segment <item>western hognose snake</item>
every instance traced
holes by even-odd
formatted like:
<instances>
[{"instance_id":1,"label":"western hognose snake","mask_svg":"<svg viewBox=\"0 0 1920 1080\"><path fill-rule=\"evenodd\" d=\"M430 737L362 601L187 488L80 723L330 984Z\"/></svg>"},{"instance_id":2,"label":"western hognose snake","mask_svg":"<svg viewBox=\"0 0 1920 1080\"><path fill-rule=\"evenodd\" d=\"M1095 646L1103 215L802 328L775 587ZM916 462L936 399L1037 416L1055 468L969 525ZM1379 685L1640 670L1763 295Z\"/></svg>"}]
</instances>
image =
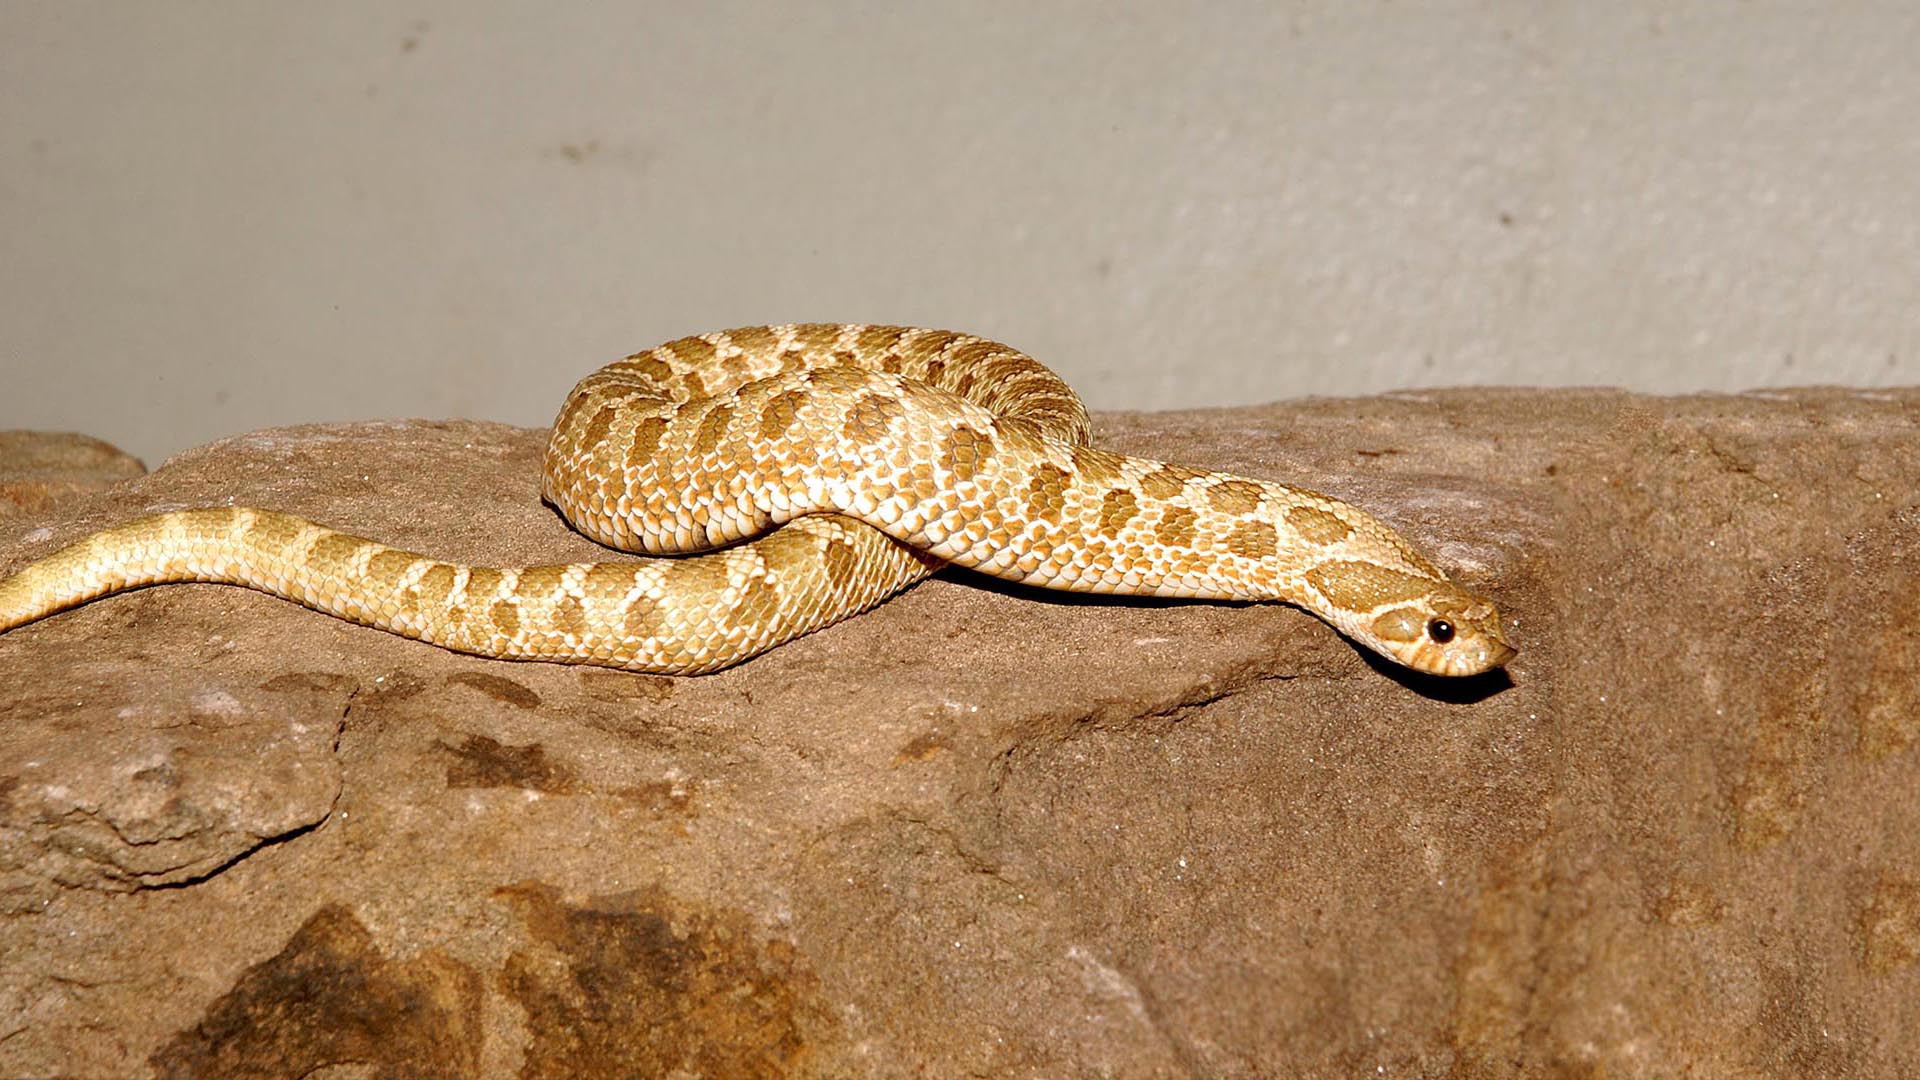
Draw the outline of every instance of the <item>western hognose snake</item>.
<instances>
[{"instance_id":1,"label":"western hognose snake","mask_svg":"<svg viewBox=\"0 0 1920 1080\"><path fill-rule=\"evenodd\" d=\"M346 619L463 652L677 674L714 672L870 607L950 562L1010 580L1075 591L1292 602L1394 661L1431 674L1469 675L1505 664L1513 655L1494 604L1460 588L1386 525L1346 503L1299 488L1110 453L1088 446L1090 426L1081 402L1057 376L1021 352L974 337L922 328L822 324L746 328L681 339L604 367L577 385L554 424L542 492L582 534L619 550L689 557L500 569L458 565L387 547L279 512L241 507L165 512L90 536L0 581L0 632L107 593L160 582L215 581L249 586Z\"/></svg>"}]
</instances>

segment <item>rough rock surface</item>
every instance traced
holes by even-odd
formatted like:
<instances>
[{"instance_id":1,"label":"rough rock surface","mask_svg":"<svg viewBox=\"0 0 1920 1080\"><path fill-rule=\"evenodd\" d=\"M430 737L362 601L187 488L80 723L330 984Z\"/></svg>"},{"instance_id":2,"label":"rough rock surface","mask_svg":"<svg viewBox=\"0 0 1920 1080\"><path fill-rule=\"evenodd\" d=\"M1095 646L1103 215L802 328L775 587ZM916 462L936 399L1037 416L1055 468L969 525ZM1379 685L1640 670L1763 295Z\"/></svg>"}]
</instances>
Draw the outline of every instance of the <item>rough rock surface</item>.
<instances>
[{"instance_id":1,"label":"rough rock surface","mask_svg":"<svg viewBox=\"0 0 1920 1080\"><path fill-rule=\"evenodd\" d=\"M108 599L0 636L0 1075L11 1077L982 1076L1920 1076L1920 393L1813 391L1665 400L1602 392L1475 391L1102 419L1104 445L1314 485L1378 511L1507 608L1522 651L1509 676L1447 684L1385 670L1306 615L1278 607L1093 600L1039 594L951 572L865 615L718 676L684 680L460 657L225 586L170 586ZM237 501L286 509L420 550L481 562L575 559L593 552L535 498L540 433L482 423L411 423L262 431L184 454L153 473L36 516L0 519L0 570L144 510Z\"/></svg>"},{"instance_id":2,"label":"rough rock surface","mask_svg":"<svg viewBox=\"0 0 1920 1080\"><path fill-rule=\"evenodd\" d=\"M30 431L0 431L0 517L27 514L44 514L57 503L77 495L103 490L121 481L143 475L144 464L107 443L79 434Z\"/></svg>"}]
</instances>

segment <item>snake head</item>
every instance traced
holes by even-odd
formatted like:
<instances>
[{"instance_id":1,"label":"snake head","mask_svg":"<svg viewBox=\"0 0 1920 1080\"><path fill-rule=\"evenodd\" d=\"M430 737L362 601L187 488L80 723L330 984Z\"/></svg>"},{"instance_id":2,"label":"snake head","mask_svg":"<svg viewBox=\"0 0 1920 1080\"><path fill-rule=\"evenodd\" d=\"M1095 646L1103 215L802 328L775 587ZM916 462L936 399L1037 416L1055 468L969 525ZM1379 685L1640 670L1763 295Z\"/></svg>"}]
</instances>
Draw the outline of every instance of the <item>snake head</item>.
<instances>
[{"instance_id":1,"label":"snake head","mask_svg":"<svg viewBox=\"0 0 1920 1080\"><path fill-rule=\"evenodd\" d=\"M1506 665L1518 652L1505 638L1498 609L1489 601L1446 584L1439 589L1411 602L1396 605L1373 617L1362 640L1379 652L1414 670L1441 676L1471 676Z\"/></svg>"}]
</instances>

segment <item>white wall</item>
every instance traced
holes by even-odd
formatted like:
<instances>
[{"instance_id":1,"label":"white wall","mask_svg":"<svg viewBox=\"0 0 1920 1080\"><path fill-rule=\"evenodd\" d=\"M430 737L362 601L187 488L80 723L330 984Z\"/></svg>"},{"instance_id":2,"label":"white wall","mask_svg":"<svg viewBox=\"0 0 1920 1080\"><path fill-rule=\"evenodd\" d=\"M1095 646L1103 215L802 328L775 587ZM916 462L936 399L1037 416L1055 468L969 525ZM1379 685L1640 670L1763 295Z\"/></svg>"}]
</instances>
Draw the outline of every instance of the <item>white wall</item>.
<instances>
[{"instance_id":1,"label":"white wall","mask_svg":"<svg viewBox=\"0 0 1920 1080\"><path fill-rule=\"evenodd\" d=\"M413 415L482 417L544 425L575 378L600 362L683 332L786 319L897 321L968 328L1027 348L1069 376L1095 407L1171 407L1445 384L1618 384L1659 392L1829 381L1868 385L1920 380L1920 4L1535 0L1201 4L821 3L507 3L16 2L0 5L0 427L80 428L152 458L222 434L285 422Z\"/></svg>"}]
</instances>

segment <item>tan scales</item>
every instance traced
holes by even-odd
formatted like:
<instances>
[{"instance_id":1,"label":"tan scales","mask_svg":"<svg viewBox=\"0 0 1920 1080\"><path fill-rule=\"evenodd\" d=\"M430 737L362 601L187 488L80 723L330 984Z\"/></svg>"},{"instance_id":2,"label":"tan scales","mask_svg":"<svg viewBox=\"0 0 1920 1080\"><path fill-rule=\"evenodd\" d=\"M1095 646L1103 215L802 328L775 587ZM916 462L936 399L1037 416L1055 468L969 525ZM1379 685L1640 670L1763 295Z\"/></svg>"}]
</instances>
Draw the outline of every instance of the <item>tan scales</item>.
<instances>
[{"instance_id":1,"label":"tan scales","mask_svg":"<svg viewBox=\"0 0 1920 1080\"><path fill-rule=\"evenodd\" d=\"M554 423L546 459L542 493L582 534L616 549L664 558L502 569L461 565L395 549L277 511L242 507L165 512L92 535L0 581L0 632L121 589L166 582L209 581L249 586L358 623L477 655L690 675L718 670L861 611L951 563L1016 581L1075 591L1295 603L1388 658L1431 674L1474 675L1513 657L1494 605L1458 587L1393 530L1357 508L1309 490L1096 450L1082 402L1056 375L1020 351L966 334L889 326L813 324L746 328L680 339L604 367L577 384Z\"/></svg>"}]
</instances>

